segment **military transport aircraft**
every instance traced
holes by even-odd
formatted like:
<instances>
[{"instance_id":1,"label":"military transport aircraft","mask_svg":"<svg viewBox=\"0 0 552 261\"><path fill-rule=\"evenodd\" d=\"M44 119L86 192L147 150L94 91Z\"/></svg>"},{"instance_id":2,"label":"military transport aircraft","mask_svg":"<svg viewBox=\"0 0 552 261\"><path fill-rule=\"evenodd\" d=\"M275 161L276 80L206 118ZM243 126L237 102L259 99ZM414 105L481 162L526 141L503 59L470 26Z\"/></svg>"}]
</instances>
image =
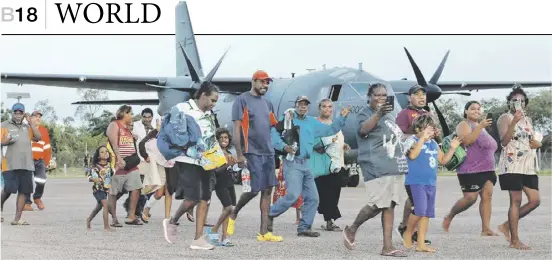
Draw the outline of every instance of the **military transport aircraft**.
<instances>
[{"instance_id":1,"label":"military transport aircraft","mask_svg":"<svg viewBox=\"0 0 552 261\"><path fill-rule=\"evenodd\" d=\"M177 77L133 77L86 75L69 75L1 73L1 83L27 84L62 87L81 88L136 92L158 92L158 99L94 101L76 102L72 104L91 104L114 105L128 104L135 105L158 105L158 112L161 116L177 103L188 100L203 81L209 81L220 87L222 93L214 110L221 125L231 128L231 107L236 96L251 89L251 77L214 77L225 56L226 52L210 72L204 76L186 2L182 1L177 4L175 17L176 27L175 36L177 52L176 61ZM469 92L453 92L484 89L511 88L514 82L438 82L448 56L448 51L430 80L426 81L407 49L404 48L416 76L416 81L402 80L384 81L359 68L349 68L345 67L326 69L287 79L274 79L265 95L273 104L277 113L281 113L294 105L295 98L300 95L307 95L313 102L329 97L334 103L334 113L338 113L343 106L351 106L353 114L358 113L367 103L367 90L369 85L378 82L388 86L388 95L395 95L395 113L408 105L407 90L418 83L427 89L427 103L432 103L443 127L443 134L447 135L449 130L444 118L434 102L443 94L471 95ZM354 124L347 124L343 131L346 141L353 149L346 155L346 161L352 165L350 186L356 186L359 181L355 172L357 143ZM540 87L551 86L552 82L517 82L525 87ZM312 108L309 113L314 116L318 111ZM349 117L350 122L354 121L354 117Z\"/></svg>"}]
</instances>

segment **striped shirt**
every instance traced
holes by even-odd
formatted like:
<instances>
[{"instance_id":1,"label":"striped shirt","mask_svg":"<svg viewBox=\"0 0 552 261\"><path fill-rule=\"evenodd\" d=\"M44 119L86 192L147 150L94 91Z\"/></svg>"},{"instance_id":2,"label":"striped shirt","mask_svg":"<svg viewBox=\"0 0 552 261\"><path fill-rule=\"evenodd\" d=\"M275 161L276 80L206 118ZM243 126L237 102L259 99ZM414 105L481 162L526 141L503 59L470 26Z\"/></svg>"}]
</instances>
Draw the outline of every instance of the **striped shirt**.
<instances>
[{"instance_id":1,"label":"striped shirt","mask_svg":"<svg viewBox=\"0 0 552 261\"><path fill-rule=\"evenodd\" d=\"M118 128L118 141L119 155L123 158L130 156L136 153L135 142L134 138L130 130L119 121L116 121ZM130 170L120 169L116 171L115 175L122 175L138 170L138 166ZM108 142L108 149L112 155L115 155L112 149L111 142ZM115 156L113 156L111 165L114 169L116 162Z\"/></svg>"}]
</instances>

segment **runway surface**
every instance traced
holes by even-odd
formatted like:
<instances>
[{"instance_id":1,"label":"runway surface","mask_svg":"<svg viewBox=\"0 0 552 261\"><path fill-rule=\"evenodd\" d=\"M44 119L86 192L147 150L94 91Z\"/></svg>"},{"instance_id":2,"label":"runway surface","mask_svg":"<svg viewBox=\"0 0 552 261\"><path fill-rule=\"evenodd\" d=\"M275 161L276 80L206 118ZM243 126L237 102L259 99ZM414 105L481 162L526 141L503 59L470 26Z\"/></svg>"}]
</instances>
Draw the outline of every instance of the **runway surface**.
<instances>
[{"instance_id":1,"label":"runway surface","mask_svg":"<svg viewBox=\"0 0 552 261\"><path fill-rule=\"evenodd\" d=\"M301 238L296 236L295 209L291 209L275 221L275 233L284 237L283 243L258 242L255 237L260 223L258 198L251 201L241 212L236 225L236 234L232 237L235 247L228 248L218 247L211 251L190 250L189 246L196 227L184 217L180 220L179 233L179 242L171 245L164 240L162 229L163 205L160 201L152 211L151 223L140 226L123 225L114 232L104 232L101 213L93 220L91 232L85 230L85 220L93 208L95 201L91 193L91 184L82 179L50 179L46 185L44 201L46 206L44 211L23 212L23 219L29 222L31 226L10 226L15 207L15 196L11 196L6 203L1 233L1 259L8 259L215 259L394 259L379 255L382 245L382 229L379 215L365 223L357 234L356 250L350 251L345 249L342 243L341 232L327 232L319 231L324 219L318 214L312 227L323 234L318 238ZM552 259L551 210L551 177L540 176L541 206L520 222L521 241L534 248L528 251L511 250L503 237L480 237L481 223L477 204L454 219L449 234L440 229L442 217L448 212L453 203L462 196L456 177L439 177L436 207L436 218L430 221L428 236L437 252L432 254L410 252L409 259ZM351 223L364 203L365 189L361 187L342 189L340 208L343 217L336 222L342 228ZM494 192L491 224L493 229L507 218L509 199L507 192L501 191L497 183ZM213 200L208 219L213 224L220 213L221 205L213 192ZM395 227L402 217L402 205L395 211ZM120 200L118 210L119 221L123 222L125 214ZM400 247L398 235L393 233L395 244ZM173 201L173 212L177 208L181 201ZM237 185L236 190L240 191L241 187Z\"/></svg>"}]
</instances>

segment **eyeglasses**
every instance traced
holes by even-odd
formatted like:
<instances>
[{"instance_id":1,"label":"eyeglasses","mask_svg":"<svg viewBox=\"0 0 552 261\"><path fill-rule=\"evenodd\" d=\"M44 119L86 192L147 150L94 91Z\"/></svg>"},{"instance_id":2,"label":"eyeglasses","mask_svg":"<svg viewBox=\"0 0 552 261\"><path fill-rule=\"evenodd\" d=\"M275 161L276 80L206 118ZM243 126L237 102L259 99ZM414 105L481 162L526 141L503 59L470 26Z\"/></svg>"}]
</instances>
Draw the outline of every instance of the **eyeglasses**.
<instances>
[{"instance_id":1,"label":"eyeglasses","mask_svg":"<svg viewBox=\"0 0 552 261\"><path fill-rule=\"evenodd\" d=\"M513 102L520 102L524 103L527 101L524 99L512 99Z\"/></svg>"}]
</instances>

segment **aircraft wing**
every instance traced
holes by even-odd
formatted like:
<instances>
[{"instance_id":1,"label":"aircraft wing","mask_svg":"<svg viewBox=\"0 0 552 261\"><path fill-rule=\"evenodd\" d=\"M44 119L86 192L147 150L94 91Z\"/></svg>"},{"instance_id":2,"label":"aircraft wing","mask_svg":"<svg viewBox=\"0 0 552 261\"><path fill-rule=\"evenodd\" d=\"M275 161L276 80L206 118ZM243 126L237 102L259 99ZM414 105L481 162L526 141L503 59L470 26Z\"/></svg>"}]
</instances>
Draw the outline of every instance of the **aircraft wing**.
<instances>
[{"instance_id":1,"label":"aircraft wing","mask_svg":"<svg viewBox=\"0 0 552 261\"><path fill-rule=\"evenodd\" d=\"M505 89L512 88L514 84L521 84L524 88L541 87L552 87L552 81L523 81L519 82L507 81L495 81L497 82L489 81L467 81L463 82L459 81L440 81L436 84L442 89L443 92L449 91L468 90L476 90L499 89Z\"/></svg>"},{"instance_id":2,"label":"aircraft wing","mask_svg":"<svg viewBox=\"0 0 552 261\"><path fill-rule=\"evenodd\" d=\"M76 88L99 89L113 91L146 92L155 92L161 89L168 89L172 88L187 91L193 91L186 87L170 86L166 85L169 77L149 77L121 76L60 74L35 74L13 73L1 73L0 83L16 84L20 85L25 84L46 86L59 87ZM238 94L248 91L251 87L250 83L251 79L247 77L215 77L212 82L220 88L222 92L234 93Z\"/></svg>"},{"instance_id":3,"label":"aircraft wing","mask_svg":"<svg viewBox=\"0 0 552 261\"><path fill-rule=\"evenodd\" d=\"M16 84L20 85L25 84L61 87L98 89L114 91L121 91L144 92L158 91L159 89L164 87L166 81L166 77L146 77L124 76L83 75L55 74L35 74L13 73L1 73L0 83Z\"/></svg>"}]
</instances>

